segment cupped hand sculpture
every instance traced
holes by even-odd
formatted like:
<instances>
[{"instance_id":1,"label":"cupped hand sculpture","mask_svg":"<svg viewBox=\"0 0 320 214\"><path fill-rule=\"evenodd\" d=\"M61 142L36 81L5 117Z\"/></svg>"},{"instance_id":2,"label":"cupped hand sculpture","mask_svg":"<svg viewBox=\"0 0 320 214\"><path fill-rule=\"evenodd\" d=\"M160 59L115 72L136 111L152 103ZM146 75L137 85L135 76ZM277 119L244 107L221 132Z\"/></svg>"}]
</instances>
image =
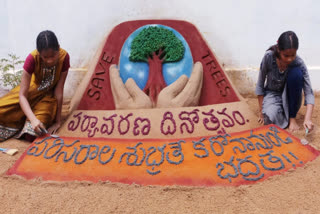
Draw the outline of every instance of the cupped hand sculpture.
<instances>
[{"instance_id":1,"label":"cupped hand sculpture","mask_svg":"<svg viewBox=\"0 0 320 214\"><path fill-rule=\"evenodd\" d=\"M110 76L111 88L116 108L117 109L135 109L156 108L179 107L197 106L198 105L201 93L203 78L203 68L201 62L196 62L193 67L193 70L189 79L186 75L180 76L178 80L161 90L159 94L155 103L140 89L132 78L128 79L125 84L123 83L121 77L120 79L119 71L115 65L110 66Z\"/></svg>"}]
</instances>

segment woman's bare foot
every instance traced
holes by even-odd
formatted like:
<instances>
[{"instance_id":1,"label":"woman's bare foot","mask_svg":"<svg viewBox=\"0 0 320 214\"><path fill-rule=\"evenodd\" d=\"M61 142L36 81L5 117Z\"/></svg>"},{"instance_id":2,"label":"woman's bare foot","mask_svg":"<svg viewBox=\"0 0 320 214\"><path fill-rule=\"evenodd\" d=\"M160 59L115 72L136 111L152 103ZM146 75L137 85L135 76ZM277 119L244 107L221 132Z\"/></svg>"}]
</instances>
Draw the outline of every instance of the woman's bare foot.
<instances>
[{"instance_id":1,"label":"woman's bare foot","mask_svg":"<svg viewBox=\"0 0 320 214\"><path fill-rule=\"evenodd\" d=\"M288 130L291 132L295 132L295 131L299 130L300 127L299 126L297 123L295 118L290 118Z\"/></svg>"}]
</instances>

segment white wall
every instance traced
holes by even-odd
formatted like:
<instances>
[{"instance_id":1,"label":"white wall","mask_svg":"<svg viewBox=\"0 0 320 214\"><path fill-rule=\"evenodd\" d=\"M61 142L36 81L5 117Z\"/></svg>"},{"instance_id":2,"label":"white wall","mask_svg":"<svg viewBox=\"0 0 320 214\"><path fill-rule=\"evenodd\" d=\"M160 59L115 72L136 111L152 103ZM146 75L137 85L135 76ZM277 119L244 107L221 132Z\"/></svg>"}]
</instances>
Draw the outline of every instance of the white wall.
<instances>
[{"instance_id":1,"label":"white wall","mask_svg":"<svg viewBox=\"0 0 320 214\"><path fill-rule=\"evenodd\" d=\"M53 30L56 34L62 47L70 53L72 67L86 67L95 53L99 44L114 26L124 21L142 19L177 19L189 21L195 25L199 30L217 56L220 62L228 68L244 69L250 67L255 69L259 67L260 62L265 50L271 45L275 43L282 32L288 30L292 30L296 32L300 40L300 48L298 53L305 61L308 67L314 70L320 68L319 54L320 46L320 1L316 0L223 0L109 0L0 0L0 59L10 53L14 53L22 58L26 57L31 50L35 49L35 40L38 33L43 30L48 29Z\"/></svg>"}]
</instances>

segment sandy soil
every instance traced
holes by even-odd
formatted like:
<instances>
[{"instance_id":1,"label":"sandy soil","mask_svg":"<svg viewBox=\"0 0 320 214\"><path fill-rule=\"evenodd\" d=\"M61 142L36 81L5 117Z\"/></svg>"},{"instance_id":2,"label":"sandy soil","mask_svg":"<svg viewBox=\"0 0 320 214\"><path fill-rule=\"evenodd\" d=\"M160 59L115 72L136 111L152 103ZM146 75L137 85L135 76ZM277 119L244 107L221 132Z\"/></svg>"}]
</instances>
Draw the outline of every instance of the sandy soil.
<instances>
[{"instance_id":1,"label":"sandy soil","mask_svg":"<svg viewBox=\"0 0 320 214\"><path fill-rule=\"evenodd\" d=\"M212 187L155 186L144 186L105 182L98 183L82 182L46 182L39 180L26 180L22 178L11 176L6 176L5 172L10 168L30 144L24 141L12 139L0 144L1 147L10 148L16 148L20 151L15 157L0 153L0 213L118 213L243 213L320 213L320 158L308 163L303 167L270 178L265 181L252 185L245 185L237 187L224 187L220 186ZM316 129L307 136L311 145L319 150L320 146L320 113L320 103L319 96L317 96L313 117ZM257 112L257 99L248 97L247 101L253 111ZM302 107L297 117L300 124L302 124L305 107ZM293 134L299 138L305 137L302 130ZM68 103L65 104L64 115L66 115Z\"/></svg>"}]
</instances>

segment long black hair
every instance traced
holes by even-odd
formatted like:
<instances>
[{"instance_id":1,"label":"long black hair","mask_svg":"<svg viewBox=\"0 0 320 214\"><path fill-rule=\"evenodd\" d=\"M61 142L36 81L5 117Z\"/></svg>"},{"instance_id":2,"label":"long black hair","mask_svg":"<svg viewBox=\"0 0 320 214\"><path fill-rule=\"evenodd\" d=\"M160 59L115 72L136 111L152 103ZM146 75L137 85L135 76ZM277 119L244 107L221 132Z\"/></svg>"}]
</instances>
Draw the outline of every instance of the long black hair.
<instances>
[{"instance_id":1,"label":"long black hair","mask_svg":"<svg viewBox=\"0 0 320 214\"><path fill-rule=\"evenodd\" d=\"M281 57L280 56L278 50L281 51L289 49L294 49L298 50L299 46L299 41L297 35L292 31L287 31L283 33L282 33L279 38L277 44L270 47L268 50L272 50L277 58Z\"/></svg>"},{"instance_id":2,"label":"long black hair","mask_svg":"<svg viewBox=\"0 0 320 214\"><path fill-rule=\"evenodd\" d=\"M58 51L60 47L58 40L56 36L52 31L48 30L40 32L38 36L37 35L36 43L37 49L39 53L43 50L46 49L52 49L56 51Z\"/></svg>"}]
</instances>

